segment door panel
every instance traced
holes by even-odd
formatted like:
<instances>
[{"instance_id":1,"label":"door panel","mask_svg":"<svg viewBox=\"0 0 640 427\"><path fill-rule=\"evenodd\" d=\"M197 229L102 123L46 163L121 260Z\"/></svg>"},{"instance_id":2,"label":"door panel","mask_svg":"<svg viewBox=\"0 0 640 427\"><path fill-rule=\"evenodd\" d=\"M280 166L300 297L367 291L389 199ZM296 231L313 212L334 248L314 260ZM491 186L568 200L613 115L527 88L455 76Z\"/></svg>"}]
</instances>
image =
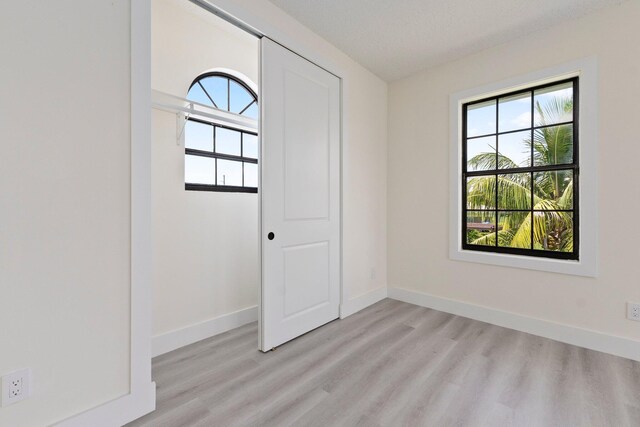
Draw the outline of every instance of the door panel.
<instances>
[{"instance_id":1,"label":"door panel","mask_svg":"<svg viewBox=\"0 0 640 427\"><path fill-rule=\"evenodd\" d=\"M261 46L261 135L262 287L260 323L260 349L266 351L339 317L340 273L340 82L337 77L267 38L263 38Z\"/></svg>"},{"instance_id":2,"label":"door panel","mask_svg":"<svg viewBox=\"0 0 640 427\"><path fill-rule=\"evenodd\" d=\"M302 313L307 310L315 308L328 303L330 299L329 258L329 241L300 245L283 248L284 254L284 318L286 319Z\"/></svg>"},{"instance_id":3,"label":"door panel","mask_svg":"<svg viewBox=\"0 0 640 427\"><path fill-rule=\"evenodd\" d=\"M330 105L329 88L320 82L314 81L287 70L285 74L285 89L284 96L285 104L284 125L286 130L284 135L285 197L285 216L286 220L307 219L327 219L329 212L329 178L330 174L329 153L329 127ZM305 102L305 109L299 109L302 100L313 100L313 102Z\"/></svg>"}]
</instances>

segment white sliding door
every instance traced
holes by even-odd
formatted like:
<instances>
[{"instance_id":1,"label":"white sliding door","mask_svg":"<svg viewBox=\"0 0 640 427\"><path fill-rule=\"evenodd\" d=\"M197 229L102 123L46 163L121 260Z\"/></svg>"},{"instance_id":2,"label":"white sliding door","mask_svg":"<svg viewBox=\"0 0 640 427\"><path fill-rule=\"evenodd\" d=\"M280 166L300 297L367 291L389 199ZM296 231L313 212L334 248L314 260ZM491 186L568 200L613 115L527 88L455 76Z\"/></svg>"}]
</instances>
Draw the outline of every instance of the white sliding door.
<instances>
[{"instance_id":1,"label":"white sliding door","mask_svg":"<svg viewBox=\"0 0 640 427\"><path fill-rule=\"evenodd\" d=\"M260 331L260 348L265 351L284 343L339 317L340 279L340 80L332 74L265 37L261 44L261 100L262 180L261 185L262 215L262 291Z\"/></svg>"}]
</instances>

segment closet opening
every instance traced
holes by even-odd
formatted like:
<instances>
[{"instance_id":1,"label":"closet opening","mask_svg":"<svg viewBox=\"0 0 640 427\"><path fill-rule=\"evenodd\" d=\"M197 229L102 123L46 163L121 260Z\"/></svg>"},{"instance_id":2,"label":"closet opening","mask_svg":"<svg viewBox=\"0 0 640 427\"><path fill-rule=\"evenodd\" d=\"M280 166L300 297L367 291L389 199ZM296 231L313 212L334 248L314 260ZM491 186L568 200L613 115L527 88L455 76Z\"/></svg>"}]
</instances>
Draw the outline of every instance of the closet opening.
<instances>
[{"instance_id":1,"label":"closet opening","mask_svg":"<svg viewBox=\"0 0 640 427\"><path fill-rule=\"evenodd\" d=\"M152 100L153 292L153 356L157 356L238 326L257 321L260 290L259 206L259 170L260 156L259 137L259 39L198 5L186 0L152 0L151 77ZM255 349L258 344L257 324L255 330Z\"/></svg>"}]
</instances>

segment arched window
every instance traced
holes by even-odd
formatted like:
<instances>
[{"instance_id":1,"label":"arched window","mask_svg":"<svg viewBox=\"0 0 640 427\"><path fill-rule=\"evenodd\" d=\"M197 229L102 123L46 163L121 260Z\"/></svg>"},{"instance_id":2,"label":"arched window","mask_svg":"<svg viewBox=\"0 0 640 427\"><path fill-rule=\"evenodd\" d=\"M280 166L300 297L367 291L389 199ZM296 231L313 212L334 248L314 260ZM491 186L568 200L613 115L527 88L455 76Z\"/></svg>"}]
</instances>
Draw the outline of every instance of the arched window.
<instances>
[{"instance_id":1,"label":"arched window","mask_svg":"<svg viewBox=\"0 0 640 427\"><path fill-rule=\"evenodd\" d=\"M257 192L258 182L258 140L256 132L240 128L232 122L220 119L213 121L190 117L185 126L185 189L192 190L235 192ZM250 119L257 120L259 112L256 95L246 83L235 77L225 73L216 72L199 75L191 85L187 95L188 100L211 107L217 110L236 114Z\"/></svg>"}]
</instances>

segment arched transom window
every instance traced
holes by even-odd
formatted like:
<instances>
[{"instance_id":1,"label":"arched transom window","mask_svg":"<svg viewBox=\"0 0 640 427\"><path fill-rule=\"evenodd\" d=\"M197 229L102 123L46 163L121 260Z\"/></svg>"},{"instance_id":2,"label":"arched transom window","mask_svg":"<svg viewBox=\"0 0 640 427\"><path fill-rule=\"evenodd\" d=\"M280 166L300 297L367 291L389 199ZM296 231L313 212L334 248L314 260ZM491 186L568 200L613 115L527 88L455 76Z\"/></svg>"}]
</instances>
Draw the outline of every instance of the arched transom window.
<instances>
[{"instance_id":1,"label":"arched transom window","mask_svg":"<svg viewBox=\"0 0 640 427\"><path fill-rule=\"evenodd\" d=\"M222 120L211 121L198 118L190 117L185 126L185 189L191 190L238 192L257 192L258 182L258 140L256 132L240 128L233 123ZM256 120L259 112L256 95L247 84L231 75L219 73L206 73L195 79L188 92L186 99L223 111L232 113Z\"/></svg>"},{"instance_id":2,"label":"arched transom window","mask_svg":"<svg viewBox=\"0 0 640 427\"><path fill-rule=\"evenodd\" d=\"M254 119L258 119L258 112L257 97L249 87L243 82L229 75L220 73L208 73L198 77L192 84L188 92L187 99L222 110L238 114Z\"/></svg>"}]
</instances>

